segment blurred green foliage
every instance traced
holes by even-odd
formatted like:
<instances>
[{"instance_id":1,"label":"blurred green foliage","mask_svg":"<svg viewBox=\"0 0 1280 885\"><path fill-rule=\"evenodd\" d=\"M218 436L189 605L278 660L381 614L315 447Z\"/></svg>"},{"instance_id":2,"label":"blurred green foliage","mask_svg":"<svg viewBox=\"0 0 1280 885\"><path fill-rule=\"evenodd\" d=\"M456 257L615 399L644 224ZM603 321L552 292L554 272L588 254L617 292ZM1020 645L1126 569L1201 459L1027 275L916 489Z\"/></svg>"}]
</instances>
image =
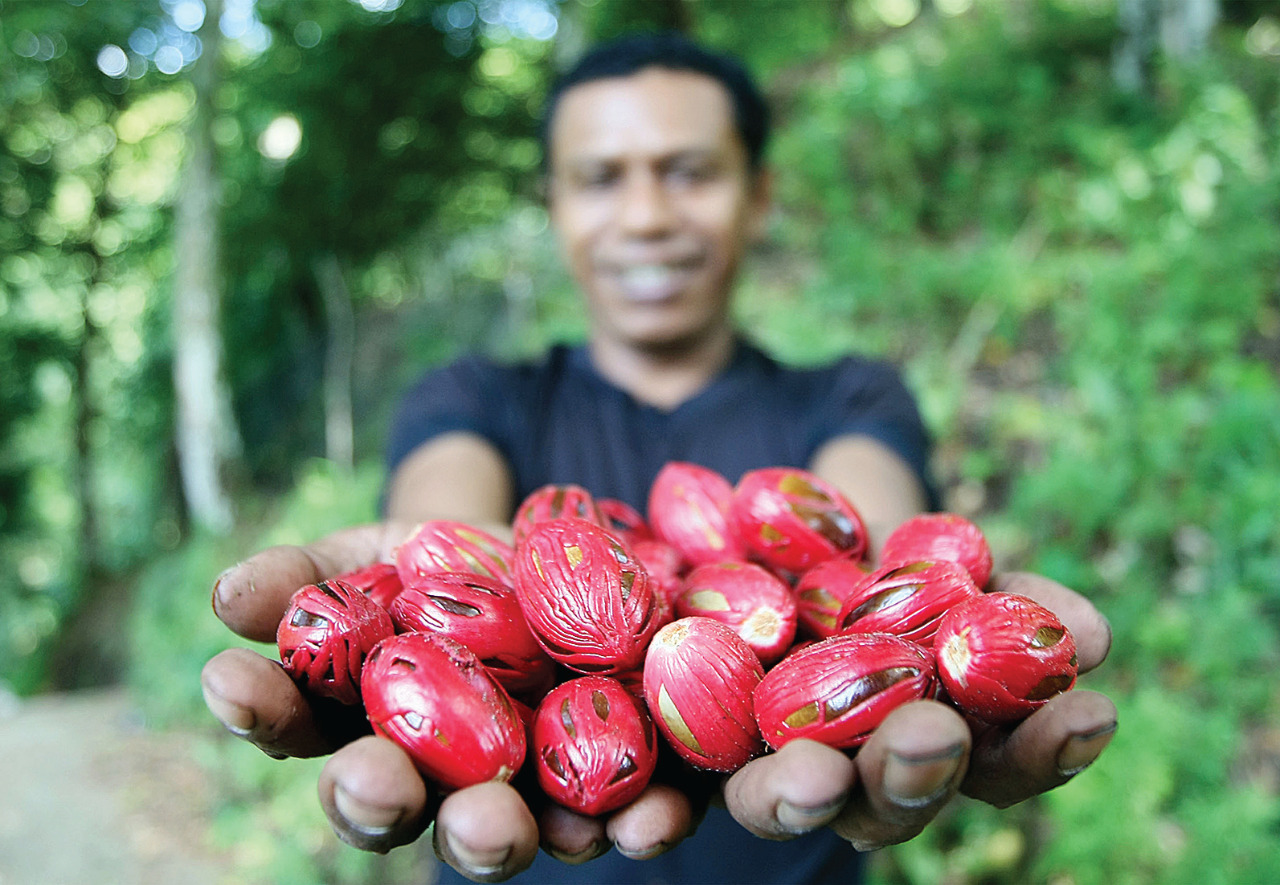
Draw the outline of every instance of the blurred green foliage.
<instances>
[{"instance_id":1,"label":"blurred green foliage","mask_svg":"<svg viewBox=\"0 0 1280 885\"><path fill-rule=\"evenodd\" d=\"M1112 657L1081 683L1116 698L1121 730L1098 764L1059 790L1005 812L961 800L916 840L877 855L878 882L1263 882L1280 880L1280 698L1275 685L1280 639L1280 385L1280 248L1280 18L1258 3L1226 7L1210 49L1192 62L1158 64L1147 94L1122 93L1111 81L1118 12L1113 2L772 2L560 3L555 39L502 17L502 3L296 4L263 1L258 26L273 39L231 41L217 98L227 278L225 331L233 391L247 446L238 531L225 539L188 531L172 473L170 342L171 211L194 93L182 72L163 74L141 31L178 42L167 5L0 2L0 678L24 692L58 683L48 661L77 611L109 585L129 586L130 679L156 725L206 728L196 753L226 787L215 836L231 847L244 881L409 881L421 872L416 856L380 861L336 845L313 798L316 764L268 761L214 728L195 689L204 660L235 641L208 612L208 591L219 570L264 544L300 541L375 515L383 431L396 396L421 369L471 347L516 356L582 333L580 311L537 202L532 112L554 66L585 41L636 27L682 27L741 54L761 73L777 113L778 210L737 302L743 327L784 358L803 364L855 349L901 362L938 440L936 466L947 504L986 528L1003 567L1039 570L1090 595L1113 623ZM326 334L313 263L327 253L342 259L356 322L357 471L319 461L322 413L317 370ZM273 161L259 147L263 132L287 113L303 132L297 155ZM129 74L105 77L98 54L105 43L128 48Z\"/></svg>"}]
</instances>

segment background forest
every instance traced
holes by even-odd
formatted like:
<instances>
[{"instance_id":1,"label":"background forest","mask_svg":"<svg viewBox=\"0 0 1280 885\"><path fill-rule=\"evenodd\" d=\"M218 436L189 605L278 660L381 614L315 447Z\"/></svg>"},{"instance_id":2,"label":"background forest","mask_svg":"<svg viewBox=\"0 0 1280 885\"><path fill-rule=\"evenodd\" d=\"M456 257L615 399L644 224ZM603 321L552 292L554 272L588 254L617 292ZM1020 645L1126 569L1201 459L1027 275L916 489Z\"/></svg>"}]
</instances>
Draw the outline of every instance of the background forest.
<instances>
[{"instance_id":1,"label":"background forest","mask_svg":"<svg viewBox=\"0 0 1280 885\"><path fill-rule=\"evenodd\" d=\"M538 200L534 116L550 75L590 41L633 27L678 27L744 56L761 77L778 118L779 206L739 299L742 324L784 359L803 364L855 349L901 363L933 429L946 505L986 528L1003 567L1039 570L1090 595L1114 625L1113 655L1086 683L1116 698L1122 727L1100 763L1059 791L1004 812L960 800L921 837L877 856L878 882L1280 882L1280 386L1280 10L1271 2L1192 0L649 0L334 0L326 3L277 0L0 0L0 685L18 696L126 682L156 728L204 728L191 756L222 785L213 838L231 850L243 882L390 882L416 875L412 857L370 858L336 843L315 801L313 763L275 764L225 735L202 708L197 677L206 658L235 641L209 612L208 591L220 569L266 544L302 540L375 515L385 425L398 393L424 368L470 348L514 356L583 332Z\"/></svg>"}]
</instances>

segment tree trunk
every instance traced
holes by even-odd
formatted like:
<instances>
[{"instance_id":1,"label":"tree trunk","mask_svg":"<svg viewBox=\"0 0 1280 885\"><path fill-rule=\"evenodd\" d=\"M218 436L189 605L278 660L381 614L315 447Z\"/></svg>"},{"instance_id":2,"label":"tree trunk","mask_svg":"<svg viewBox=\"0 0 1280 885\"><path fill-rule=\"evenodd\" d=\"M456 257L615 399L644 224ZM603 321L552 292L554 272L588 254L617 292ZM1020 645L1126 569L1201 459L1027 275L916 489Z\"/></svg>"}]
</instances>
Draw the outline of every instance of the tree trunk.
<instances>
[{"instance_id":1,"label":"tree trunk","mask_svg":"<svg viewBox=\"0 0 1280 885\"><path fill-rule=\"evenodd\" d=\"M326 327L326 343L323 385L325 421L325 457L337 464L350 468L354 466L354 427L352 397L352 380L355 342L353 305L341 263L333 253L326 253L315 260L313 271L323 301Z\"/></svg>"},{"instance_id":2,"label":"tree trunk","mask_svg":"<svg viewBox=\"0 0 1280 885\"><path fill-rule=\"evenodd\" d=\"M217 185L214 145L211 130L212 105L220 46L219 20L221 12L220 0L206 0L206 17L199 33L204 48L191 73L196 97L188 139L189 152L175 214L175 282L173 323L174 381L177 411L176 440L184 498L194 525L220 533L230 529L233 519L232 503L224 482L230 465L240 455L240 440L224 375L220 315Z\"/></svg>"},{"instance_id":3,"label":"tree trunk","mask_svg":"<svg viewBox=\"0 0 1280 885\"><path fill-rule=\"evenodd\" d=\"M1210 37L1219 17L1219 0L1121 0L1119 7L1120 35L1112 58L1112 72L1117 85L1126 92L1141 93L1149 90L1151 69L1158 48L1170 58L1183 62L1193 60L1207 49Z\"/></svg>"}]
</instances>

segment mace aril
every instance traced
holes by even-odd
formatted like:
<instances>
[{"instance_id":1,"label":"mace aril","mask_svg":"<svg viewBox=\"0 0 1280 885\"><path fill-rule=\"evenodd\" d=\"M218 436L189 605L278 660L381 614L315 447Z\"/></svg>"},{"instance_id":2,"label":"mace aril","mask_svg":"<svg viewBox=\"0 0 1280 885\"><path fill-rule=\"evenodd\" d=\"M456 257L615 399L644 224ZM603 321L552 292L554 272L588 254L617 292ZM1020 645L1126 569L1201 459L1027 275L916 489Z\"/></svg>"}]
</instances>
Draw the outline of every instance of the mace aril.
<instances>
[{"instance_id":1,"label":"mace aril","mask_svg":"<svg viewBox=\"0 0 1280 885\"><path fill-rule=\"evenodd\" d=\"M790 587L773 573L753 563L730 561L699 566L686 577L683 591L676 600L675 613L677 618L700 616L711 618L733 629L752 648L766 669L780 660L792 644L796 631L796 603Z\"/></svg>"},{"instance_id":2,"label":"mace aril","mask_svg":"<svg viewBox=\"0 0 1280 885\"><path fill-rule=\"evenodd\" d=\"M681 758L701 769L723 772L735 771L763 750L751 698L764 673L756 654L733 630L709 618L691 617L677 620L657 631L644 662L644 692L649 711L666 740Z\"/></svg>"},{"instance_id":3,"label":"mace aril","mask_svg":"<svg viewBox=\"0 0 1280 885\"><path fill-rule=\"evenodd\" d=\"M424 776L444 789L456 789L492 780L509 781L524 761L526 746L526 725L504 689L471 651L448 637L418 632L404 633L385 640L369 655L362 677L362 691L367 715L375 732L401 745Z\"/></svg>"},{"instance_id":4,"label":"mace aril","mask_svg":"<svg viewBox=\"0 0 1280 885\"><path fill-rule=\"evenodd\" d=\"M494 578L508 584L512 583L511 565L513 556L512 547L487 531L460 521L448 520L430 520L418 526L412 534L396 548L394 558L402 583L408 585L422 575L446 572L469 573Z\"/></svg>"},{"instance_id":5,"label":"mace aril","mask_svg":"<svg viewBox=\"0 0 1280 885\"><path fill-rule=\"evenodd\" d=\"M797 630L799 634L815 639L826 639L839 633L839 616L844 603L858 586L862 584L872 569L864 563L847 559L834 559L819 563L802 574L796 583L794 590L797 608Z\"/></svg>"},{"instance_id":6,"label":"mace aril","mask_svg":"<svg viewBox=\"0 0 1280 885\"><path fill-rule=\"evenodd\" d=\"M512 695L537 697L554 683L554 662L542 649L527 626L514 590L499 580L478 575L459 573L440 573L420 576L394 599L388 610L398 632L424 631L448 636L469 648Z\"/></svg>"},{"instance_id":7,"label":"mace aril","mask_svg":"<svg viewBox=\"0 0 1280 885\"><path fill-rule=\"evenodd\" d=\"M937 691L933 656L920 645L890 634L843 634L795 650L768 672L754 693L755 714L764 740L776 749L797 738L808 738L843 750L863 744L891 711L904 703L932 696Z\"/></svg>"},{"instance_id":8,"label":"mace aril","mask_svg":"<svg viewBox=\"0 0 1280 885\"><path fill-rule=\"evenodd\" d=\"M391 563L376 562L370 565L337 575L334 579L350 585L362 591L370 598L384 608L388 608L391 602L403 588L397 567Z\"/></svg>"},{"instance_id":9,"label":"mace aril","mask_svg":"<svg viewBox=\"0 0 1280 885\"><path fill-rule=\"evenodd\" d=\"M729 521L728 508L733 492L733 485L720 474L708 468L689 462L668 462L662 467L651 485L647 504L649 524L656 538L674 546L691 566L728 559L745 559L745 551L733 532Z\"/></svg>"},{"instance_id":10,"label":"mace aril","mask_svg":"<svg viewBox=\"0 0 1280 885\"><path fill-rule=\"evenodd\" d=\"M639 511L621 499L606 497L596 498L597 507L604 520L603 524L617 535L626 543L631 544L652 539L653 535L651 528Z\"/></svg>"},{"instance_id":11,"label":"mace aril","mask_svg":"<svg viewBox=\"0 0 1280 885\"><path fill-rule=\"evenodd\" d=\"M514 547L522 543L532 526L538 522L561 517L574 517L587 520L603 526L606 522L590 492L582 486L570 483L543 485L526 496L516 510L512 523Z\"/></svg>"},{"instance_id":12,"label":"mace aril","mask_svg":"<svg viewBox=\"0 0 1280 885\"><path fill-rule=\"evenodd\" d=\"M959 563L938 560L885 565L871 573L849 595L842 607L839 617L840 632L889 632L928 647L932 647L940 619L947 610L981 593L968 573Z\"/></svg>"},{"instance_id":13,"label":"mace aril","mask_svg":"<svg viewBox=\"0 0 1280 885\"><path fill-rule=\"evenodd\" d=\"M608 675L638 668L643 662L646 645L660 625L660 607L643 566L617 537L599 525L571 516L538 522L517 550L515 565L515 587L522 612L537 641L553 659L580 673Z\"/></svg>"},{"instance_id":14,"label":"mace aril","mask_svg":"<svg viewBox=\"0 0 1280 885\"><path fill-rule=\"evenodd\" d=\"M984 588L989 580L993 566L991 549L983 533L976 524L957 514L943 512L917 515L901 523L886 539L881 549L880 561L884 563L932 560L945 560L959 563L966 569L979 589Z\"/></svg>"},{"instance_id":15,"label":"mace aril","mask_svg":"<svg viewBox=\"0 0 1280 885\"><path fill-rule=\"evenodd\" d=\"M360 702L361 671L367 656L378 643L394 633L394 625L387 611L357 588L336 579L302 587L294 593L277 628L277 645L282 664L294 681L309 694L336 699L343 704L354 705Z\"/></svg>"},{"instance_id":16,"label":"mace aril","mask_svg":"<svg viewBox=\"0 0 1280 885\"><path fill-rule=\"evenodd\" d=\"M646 787L657 763L658 749L654 725L642 703L614 679L600 676L582 676L557 685L539 704L532 726L532 759L540 787L554 802L585 815L596 816L619 808L636 798Z\"/></svg>"},{"instance_id":17,"label":"mace aril","mask_svg":"<svg viewBox=\"0 0 1280 885\"><path fill-rule=\"evenodd\" d=\"M999 592L980 595L950 610L941 620L934 642L939 675L950 701L970 716L989 723L1015 722L1025 718L1056 695L1074 686L1078 670L1075 641L1068 629L1053 612L1033 600L1017 594Z\"/></svg>"},{"instance_id":18,"label":"mace aril","mask_svg":"<svg viewBox=\"0 0 1280 885\"><path fill-rule=\"evenodd\" d=\"M771 467L750 471L741 477L734 489L729 510L733 529L751 558L776 571L799 575L823 561L835 558L862 559L867 547L867 532L862 518L851 502L834 486L814 474L799 468Z\"/></svg>"}]
</instances>

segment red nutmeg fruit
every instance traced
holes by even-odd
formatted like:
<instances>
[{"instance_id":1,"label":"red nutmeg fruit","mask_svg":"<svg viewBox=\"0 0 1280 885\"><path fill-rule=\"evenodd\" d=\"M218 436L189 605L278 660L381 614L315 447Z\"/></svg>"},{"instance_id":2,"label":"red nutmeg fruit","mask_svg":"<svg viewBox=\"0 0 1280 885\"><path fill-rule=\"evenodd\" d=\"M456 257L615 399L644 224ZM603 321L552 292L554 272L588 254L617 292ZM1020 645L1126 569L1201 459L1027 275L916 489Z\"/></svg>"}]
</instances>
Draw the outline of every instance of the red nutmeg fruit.
<instances>
[{"instance_id":1,"label":"red nutmeg fruit","mask_svg":"<svg viewBox=\"0 0 1280 885\"><path fill-rule=\"evenodd\" d=\"M865 581L872 570L867 564L847 559L834 559L820 563L801 575L794 589L797 605L798 632L813 639L826 639L839 633L839 618L842 607L851 594Z\"/></svg>"},{"instance_id":2,"label":"red nutmeg fruit","mask_svg":"<svg viewBox=\"0 0 1280 885\"><path fill-rule=\"evenodd\" d=\"M745 559L745 551L733 532L729 521L728 508L733 492L733 485L720 474L708 468L689 462L668 462L661 469L651 485L648 501L648 521L655 537L675 547L691 566L728 559Z\"/></svg>"},{"instance_id":3,"label":"red nutmeg fruit","mask_svg":"<svg viewBox=\"0 0 1280 885\"><path fill-rule=\"evenodd\" d=\"M606 525L605 519L591 493L580 485L566 483L545 485L528 494L517 508L512 523L514 546L519 546L536 523L555 518L574 517L587 520L602 526Z\"/></svg>"},{"instance_id":4,"label":"red nutmeg fruit","mask_svg":"<svg viewBox=\"0 0 1280 885\"><path fill-rule=\"evenodd\" d=\"M362 677L362 691L368 718L375 732L396 742L406 750L421 774L445 789L456 789L492 780L508 781L520 768L526 753L526 727L516 707L496 679L466 647L449 638L428 633L406 633L384 640L369 656Z\"/></svg>"},{"instance_id":5,"label":"red nutmeg fruit","mask_svg":"<svg viewBox=\"0 0 1280 885\"><path fill-rule=\"evenodd\" d=\"M552 801L582 814L596 816L616 809L635 799L646 787L657 763L658 749L655 728L645 706L615 679L599 676L582 676L560 684L545 697L537 709L532 726L532 755L539 784Z\"/></svg>"},{"instance_id":6,"label":"red nutmeg fruit","mask_svg":"<svg viewBox=\"0 0 1280 885\"><path fill-rule=\"evenodd\" d=\"M395 551L394 558L402 583L408 585L424 575L446 572L470 573L492 578L511 585L513 550L511 546L483 529L462 522L450 520L430 520L420 525Z\"/></svg>"},{"instance_id":7,"label":"red nutmeg fruit","mask_svg":"<svg viewBox=\"0 0 1280 885\"><path fill-rule=\"evenodd\" d=\"M612 675L641 667L648 642L660 625L660 607L643 565L616 536L600 526L582 519L567 517L537 523L517 551L515 563L515 588L522 612L537 641L553 659L583 674Z\"/></svg>"},{"instance_id":8,"label":"red nutmeg fruit","mask_svg":"<svg viewBox=\"0 0 1280 885\"><path fill-rule=\"evenodd\" d=\"M961 710L982 721L993 723L1015 722L1025 718L1057 694L1073 688L1078 672L1075 638L1052 611L1032 600L1017 594L999 592L976 596L946 613L939 624L934 644L939 675L951 701Z\"/></svg>"},{"instance_id":9,"label":"red nutmeg fruit","mask_svg":"<svg viewBox=\"0 0 1280 885\"><path fill-rule=\"evenodd\" d=\"M384 608L388 608L395 597L404 588L395 564L379 562L338 575L334 579L350 585L360 590Z\"/></svg>"},{"instance_id":10,"label":"red nutmeg fruit","mask_svg":"<svg viewBox=\"0 0 1280 885\"><path fill-rule=\"evenodd\" d=\"M981 593L967 571L957 563L944 561L887 564L871 573L849 595L842 607L839 617L840 632L889 632L931 648L940 620L947 610Z\"/></svg>"},{"instance_id":11,"label":"red nutmeg fruit","mask_svg":"<svg viewBox=\"0 0 1280 885\"><path fill-rule=\"evenodd\" d=\"M732 773L763 750L752 704L752 694L763 676L763 668L754 652L733 630L706 617L682 618L663 627L654 637L645 660L643 680L646 702L657 726L677 754L698 768Z\"/></svg>"},{"instance_id":12,"label":"red nutmeg fruit","mask_svg":"<svg viewBox=\"0 0 1280 885\"><path fill-rule=\"evenodd\" d=\"M784 656L792 644L796 631L796 602L790 587L781 579L763 567L751 563L730 561L701 565L685 578L684 589L676 601L675 614L677 618L700 616L711 618L733 629L755 652L766 669Z\"/></svg>"},{"instance_id":13,"label":"red nutmeg fruit","mask_svg":"<svg viewBox=\"0 0 1280 885\"><path fill-rule=\"evenodd\" d=\"M909 701L932 696L937 690L933 655L919 645L889 634L846 634L824 640L795 651L769 671L755 691L754 701L757 718L763 739L776 750L796 738L808 738L843 750L861 745L892 710Z\"/></svg>"},{"instance_id":14,"label":"red nutmeg fruit","mask_svg":"<svg viewBox=\"0 0 1280 885\"><path fill-rule=\"evenodd\" d=\"M294 593L277 629L277 644L281 661L286 671L303 690L313 695L333 698L344 704L353 705L360 703L361 671L367 656L378 643L394 633L394 626L388 612L358 589L337 579L303 587Z\"/></svg>"},{"instance_id":15,"label":"red nutmeg fruit","mask_svg":"<svg viewBox=\"0 0 1280 885\"><path fill-rule=\"evenodd\" d=\"M554 662L542 649L526 623L514 590L503 582L479 575L459 573L441 573L422 576L400 593L388 610L398 632L432 632L456 640L472 651L510 693L517 696L538 695L554 684Z\"/></svg>"},{"instance_id":16,"label":"red nutmeg fruit","mask_svg":"<svg viewBox=\"0 0 1280 885\"><path fill-rule=\"evenodd\" d=\"M751 558L776 571L799 575L823 561L836 558L863 559L869 540L863 520L851 502L834 486L814 474L799 468L772 467L750 471L741 478L734 489L729 510L732 528Z\"/></svg>"},{"instance_id":17,"label":"red nutmeg fruit","mask_svg":"<svg viewBox=\"0 0 1280 885\"><path fill-rule=\"evenodd\" d=\"M942 512L917 515L903 522L891 533L882 546L880 559L882 563L934 560L945 560L958 563L966 569L979 589L984 588L990 579L993 566L992 551L983 533L976 524L958 514Z\"/></svg>"}]
</instances>

